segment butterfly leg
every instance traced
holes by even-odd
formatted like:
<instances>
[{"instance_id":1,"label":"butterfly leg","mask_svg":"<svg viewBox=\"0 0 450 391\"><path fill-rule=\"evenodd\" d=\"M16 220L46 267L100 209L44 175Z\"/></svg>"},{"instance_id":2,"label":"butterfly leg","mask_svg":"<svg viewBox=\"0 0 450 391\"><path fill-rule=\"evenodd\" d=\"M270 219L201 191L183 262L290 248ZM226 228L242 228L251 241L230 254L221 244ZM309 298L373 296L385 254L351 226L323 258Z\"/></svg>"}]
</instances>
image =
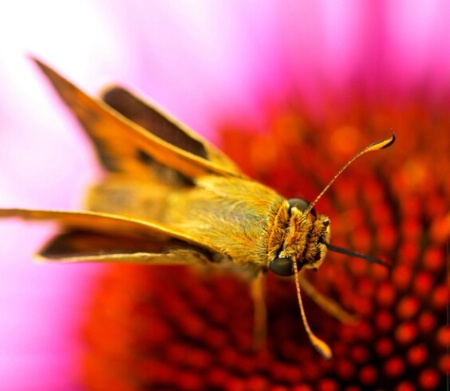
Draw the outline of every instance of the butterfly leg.
<instances>
[{"instance_id":1,"label":"butterfly leg","mask_svg":"<svg viewBox=\"0 0 450 391\"><path fill-rule=\"evenodd\" d=\"M263 348L266 342L267 332L267 315L264 292L264 275L261 271L251 282L251 295L253 299L254 305L254 321L253 342L253 346L255 350Z\"/></svg>"},{"instance_id":2,"label":"butterfly leg","mask_svg":"<svg viewBox=\"0 0 450 391\"><path fill-rule=\"evenodd\" d=\"M317 291L305 278L305 277L300 274L299 277L299 282L302 289L311 299L325 311L329 314L337 319L343 323L348 324L355 324L358 320L358 316L351 314L345 310L335 301Z\"/></svg>"}]
</instances>

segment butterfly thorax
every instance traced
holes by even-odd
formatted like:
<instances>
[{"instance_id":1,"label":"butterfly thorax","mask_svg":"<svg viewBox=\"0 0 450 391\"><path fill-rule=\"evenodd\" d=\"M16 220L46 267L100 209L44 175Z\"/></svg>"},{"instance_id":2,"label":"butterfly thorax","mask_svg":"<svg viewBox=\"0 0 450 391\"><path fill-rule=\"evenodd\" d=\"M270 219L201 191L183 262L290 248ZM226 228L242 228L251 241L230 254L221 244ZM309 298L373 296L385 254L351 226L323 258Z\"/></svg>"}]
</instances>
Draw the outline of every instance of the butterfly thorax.
<instances>
[{"instance_id":1,"label":"butterfly thorax","mask_svg":"<svg viewBox=\"0 0 450 391\"><path fill-rule=\"evenodd\" d=\"M197 186L172 193L168 198L168 202L163 223L180 230L185 228L193 236L199 238L217 251L230 257L234 263L241 265L252 264L267 267L267 250L268 236L273 224L274 216L273 212L279 209L284 200L279 194L263 185L251 180L236 178L222 178L214 176L201 178L196 184ZM255 199L255 194L259 195Z\"/></svg>"}]
</instances>

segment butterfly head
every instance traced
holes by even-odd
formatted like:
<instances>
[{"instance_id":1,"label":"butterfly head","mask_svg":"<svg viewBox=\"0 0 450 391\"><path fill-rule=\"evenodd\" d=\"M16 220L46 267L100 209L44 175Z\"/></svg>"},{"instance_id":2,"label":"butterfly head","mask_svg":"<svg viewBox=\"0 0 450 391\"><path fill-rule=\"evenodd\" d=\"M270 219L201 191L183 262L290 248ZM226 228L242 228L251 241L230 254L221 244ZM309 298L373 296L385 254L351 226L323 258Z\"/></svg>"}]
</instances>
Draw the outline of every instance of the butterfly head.
<instances>
[{"instance_id":1,"label":"butterfly head","mask_svg":"<svg viewBox=\"0 0 450 391\"><path fill-rule=\"evenodd\" d=\"M308 269L317 270L324 260L328 249L327 246L330 236L330 221L328 217L324 215L317 215L315 209L310 207L310 203L304 199L296 198L287 199L287 205L289 216L289 222L285 234L283 244L279 250L275 258L270 261L269 268L276 274L283 276L290 276L294 274L294 268L293 263L296 262L299 270L304 267Z\"/></svg>"}]
</instances>

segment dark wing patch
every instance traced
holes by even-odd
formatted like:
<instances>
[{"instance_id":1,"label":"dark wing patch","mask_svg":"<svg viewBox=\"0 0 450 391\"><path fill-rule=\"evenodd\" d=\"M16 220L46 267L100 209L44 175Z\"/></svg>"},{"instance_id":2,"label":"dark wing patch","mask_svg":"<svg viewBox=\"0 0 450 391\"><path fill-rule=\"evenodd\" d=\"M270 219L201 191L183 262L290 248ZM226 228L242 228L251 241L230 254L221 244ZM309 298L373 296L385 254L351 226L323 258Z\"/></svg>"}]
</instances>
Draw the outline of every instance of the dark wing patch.
<instances>
[{"instance_id":1,"label":"dark wing patch","mask_svg":"<svg viewBox=\"0 0 450 391\"><path fill-rule=\"evenodd\" d=\"M189 135L186 131L182 130L180 126L172 121L158 109L145 103L125 89L121 87L114 87L104 93L102 99L110 106L133 122L138 124L156 136L177 147L205 159L208 159L207 151L203 142Z\"/></svg>"},{"instance_id":2,"label":"dark wing patch","mask_svg":"<svg viewBox=\"0 0 450 391\"><path fill-rule=\"evenodd\" d=\"M38 254L48 259L61 259L69 257L82 256L98 256L121 253L124 254L138 252L148 252L155 253L162 252L166 243L162 241L149 241L135 236L119 235L83 230L73 230L58 235L51 239Z\"/></svg>"}]
</instances>

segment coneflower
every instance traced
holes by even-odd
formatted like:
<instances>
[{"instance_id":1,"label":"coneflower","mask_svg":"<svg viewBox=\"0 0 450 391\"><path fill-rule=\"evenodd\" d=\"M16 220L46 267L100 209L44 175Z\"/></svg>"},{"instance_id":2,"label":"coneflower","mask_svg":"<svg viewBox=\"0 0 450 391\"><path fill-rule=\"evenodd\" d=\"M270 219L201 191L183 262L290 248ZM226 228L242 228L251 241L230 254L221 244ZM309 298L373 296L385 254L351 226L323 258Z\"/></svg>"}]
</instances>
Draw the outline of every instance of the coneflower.
<instances>
[{"instance_id":1,"label":"coneflower","mask_svg":"<svg viewBox=\"0 0 450 391\"><path fill-rule=\"evenodd\" d=\"M448 277L445 258L445 245L450 233L448 202L450 191L446 178L450 165L450 139L443 137L449 119L440 103L431 107L427 101L409 101L399 108L395 101L367 105L363 99L326 115L321 121L313 120L299 105L270 110L270 128L265 133L253 134L241 124L227 125L222 132L224 150L254 177L277 189L281 194L313 199L348 157L363 146L395 129L398 141L391 150L363 158L341 176L317 208L331 217L334 243L386 259L393 265L388 269L342 255L330 254L318 272L308 272L307 276L317 289L339 302L349 311L360 316L356 325L343 325L305 298L310 323L317 334L331 344L334 356L330 363L323 360L308 342L300 320L294 286L291 280L267 276L267 297L269 320L267 346L256 352L252 350L253 307L246 283L233 276L176 267L112 266L100 284L87 320L86 333L85 382L93 390L110 389L112 383L120 390L172 389L195 390L204 389L281 390L285 389L354 390L380 389L405 390L432 390L445 388L445 374L449 369L447 350L450 334L446 321L448 295Z\"/></svg>"}]
</instances>

